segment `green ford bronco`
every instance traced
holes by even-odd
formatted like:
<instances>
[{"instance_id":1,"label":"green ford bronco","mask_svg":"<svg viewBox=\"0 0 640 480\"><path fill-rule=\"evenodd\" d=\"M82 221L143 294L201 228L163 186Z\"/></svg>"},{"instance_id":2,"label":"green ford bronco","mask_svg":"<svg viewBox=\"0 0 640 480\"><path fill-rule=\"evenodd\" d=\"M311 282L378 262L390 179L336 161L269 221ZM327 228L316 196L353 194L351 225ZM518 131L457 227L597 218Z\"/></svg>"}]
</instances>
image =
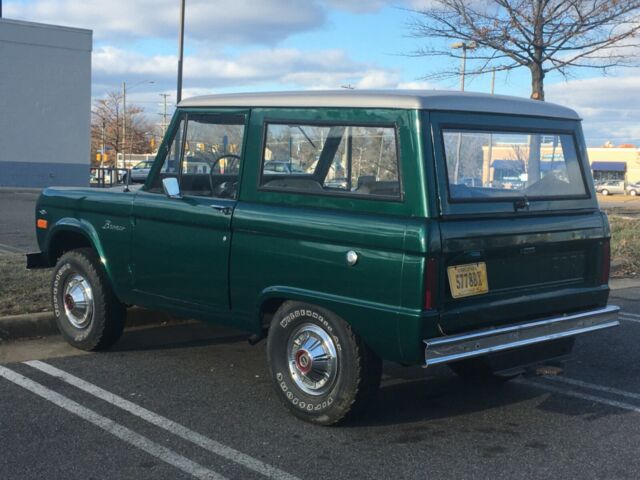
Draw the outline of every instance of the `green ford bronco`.
<instances>
[{"instance_id":1,"label":"green ford bronco","mask_svg":"<svg viewBox=\"0 0 640 480\"><path fill-rule=\"evenodd\" d=\"M500 96L429 91L393 92L341 91L204 96L181 102L143 187L115 190L52 188L43 191L36 208L36 227L41 253L28 255L29 268L56 266L52 282L52 300L58 327L68 343L85 350L106 349L122 334L128 305L137 305L222 324L249 332L252 343L266 337L270 371L278 396L297 417L319 424L335 424L362 411L379 387L382 360L427 366L447 364L462 377L509 379L531 366L569 355L576 335L617 326L618 307L607 306L610 247L609 223L597 203L579 118L571 109L547 103Z\"/></svg>"}]
</instances>

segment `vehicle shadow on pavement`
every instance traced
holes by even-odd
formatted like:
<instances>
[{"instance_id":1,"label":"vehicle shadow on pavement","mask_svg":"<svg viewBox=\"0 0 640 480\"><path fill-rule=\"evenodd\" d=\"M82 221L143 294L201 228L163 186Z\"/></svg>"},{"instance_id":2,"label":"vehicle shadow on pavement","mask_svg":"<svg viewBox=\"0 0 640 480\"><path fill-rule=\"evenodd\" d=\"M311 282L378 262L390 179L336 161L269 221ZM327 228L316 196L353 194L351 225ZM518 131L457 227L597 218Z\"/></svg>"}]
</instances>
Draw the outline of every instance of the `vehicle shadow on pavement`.
<instances>
[{"instance_id":1,"label":"vehicle shadow on pavement","mask_svg":"<svg viewBox=\"0 0 640 480\"><path fill-rule=\"evenodd\" d=\"M579 399L571 398L558 393L538 389L532 382L525 384L510 382L499 384L481 384L465 381L456 376L445 367L435 367L428 372L419 367L406 367L404 372L398 372L398 367L385 368L385 375L376 400L366 416L346 426L353 427L381 427L449 419L481 412L488 412L527 402L533 402L536 410L574 417L580 417L586 421L590 421L613 415L625 415L631 412Z\"/></svg>"},{"instance_id":2,"label":"vehicle shadow on pavement","mask_svg":"<svg viewBox=\"0 0 640 480\"><path fill-rule=\"evenodd\" d=\"M177 349L191 347L220 345L246 341L249 335L223 327L197 322L189 322L175 325L167 325L127 330L116 344L110 348L108 352L121 352Z\"/></svg>"}]
</instances>

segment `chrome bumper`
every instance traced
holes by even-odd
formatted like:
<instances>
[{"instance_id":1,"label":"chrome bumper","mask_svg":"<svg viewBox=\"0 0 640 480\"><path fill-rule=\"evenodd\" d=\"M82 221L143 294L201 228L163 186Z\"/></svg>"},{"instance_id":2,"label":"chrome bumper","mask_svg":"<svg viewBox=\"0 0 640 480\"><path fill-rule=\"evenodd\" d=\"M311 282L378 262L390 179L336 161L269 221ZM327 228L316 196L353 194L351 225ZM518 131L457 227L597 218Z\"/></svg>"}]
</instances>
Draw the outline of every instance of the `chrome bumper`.
<instances>
[{"instance_id":1,"label":"chrome bumper","mask_svg":"<svg viewBox=\"0 0 640 480\"><path fill-rule=\"evenodd\" d=\"M618 317L619 307L615 306L608 306L604 308L501 327L475 331L467 333L424 340L425 346L425 365L430 366L507 350L613 327L619 325Z\"/></svg>"}]
</instances>

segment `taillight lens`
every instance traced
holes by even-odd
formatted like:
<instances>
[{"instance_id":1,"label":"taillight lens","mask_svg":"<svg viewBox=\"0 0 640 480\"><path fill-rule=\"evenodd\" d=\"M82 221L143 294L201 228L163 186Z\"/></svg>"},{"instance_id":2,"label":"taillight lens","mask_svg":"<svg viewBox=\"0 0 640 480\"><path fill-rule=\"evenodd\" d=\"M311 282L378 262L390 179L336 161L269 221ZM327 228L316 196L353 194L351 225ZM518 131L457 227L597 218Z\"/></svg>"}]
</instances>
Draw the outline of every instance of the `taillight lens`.
<instances>
[{"instance_id":1,"label":"taillight lens","mask_svg":"<svg viewBox=\"0 0 640 480\"><path fill-rule=\"evenodd\" d=\"M601 272L600 278L601 284L607 284L609 280L610 270L610 239L605 239L602 244L601 259Z\"/></svg>"},{"instance_id":2,"label":"taillight lens","mask_svg":"<svg viewBox=\"0 0 640 480\"><path fill-rule=\"evenodd\" d=\"M436 258L428 258L426 263L425 280L425 299L424 306L427 311L435 307L437 298L438 278L438 264Z\"/></svg>"}]
</instances>

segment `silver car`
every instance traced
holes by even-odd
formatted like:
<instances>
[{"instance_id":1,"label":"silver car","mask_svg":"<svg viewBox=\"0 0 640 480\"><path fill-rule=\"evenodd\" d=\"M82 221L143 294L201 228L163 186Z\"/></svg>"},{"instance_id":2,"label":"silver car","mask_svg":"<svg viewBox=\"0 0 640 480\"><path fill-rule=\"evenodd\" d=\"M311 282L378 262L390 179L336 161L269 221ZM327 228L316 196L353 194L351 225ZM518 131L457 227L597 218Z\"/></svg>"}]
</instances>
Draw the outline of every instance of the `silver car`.
<instances>
[{"instance_id":1,"label":"silver car","mask_svg":"<svg viewBox=\"0 0 640 480\"><path fill-rule=\"evenodd\" d=\"M635 184L631 184L627 185L626 190L627 194L632 196L636 196L640 194L640 183L633 183Z\"/></svg>"},{"instance_id":2,"label":"silver car","mask_svg":"<svg viewBox=\"0 0 640 480\"><path fill-rule=\"evenodd\" d=\"M605 195L618 194L625 194L625 181L618 181L612 180L614 181L607 181L600 183L596 185L596 191L601 194L607 196Z\"/></svg>"},{"instance_id":3,"label":"silver car","mask_svg":"<svg viewBox=\"0 0 640 480\"><path fill-rule=\"evenodd\" d=\"M153 159L148 161L144 161L137 164L131 169L131 183L144 183L148 175L153 164ZM126 183L126 173L123 178L123 182Z\"/></svg>"}]
</instances>

